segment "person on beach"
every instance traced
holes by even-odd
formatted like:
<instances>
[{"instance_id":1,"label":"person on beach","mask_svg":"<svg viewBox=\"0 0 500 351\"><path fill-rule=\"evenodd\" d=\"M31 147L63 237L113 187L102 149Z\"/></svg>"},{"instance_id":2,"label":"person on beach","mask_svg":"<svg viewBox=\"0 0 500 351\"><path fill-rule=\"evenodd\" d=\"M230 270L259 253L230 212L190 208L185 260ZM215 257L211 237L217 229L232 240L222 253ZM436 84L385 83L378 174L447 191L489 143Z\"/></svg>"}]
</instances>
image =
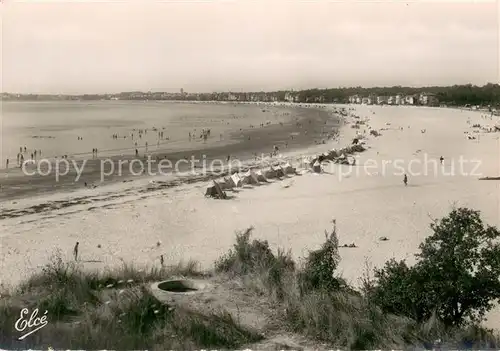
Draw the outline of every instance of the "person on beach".
<instances>
[{"instance_id":1,"label":"person on beach","mask_svg":"<svg viewBox=\"0 0 500 351\"><path fill-rule=\"evenodd\" d=\"M21 168L24 162L24 157L22 153L20 156L20 166Z\"/></svg>"},{"instance_id":2,"label":"person on beach","mask_svg":"<svg viewBox=\"0 0 500 351\"><path fill-rule=\"evenodd\" d=\"M138 157L139 157L138 153L138 149L135 149L135 156Z\"/></svg>"},{"instance_id":3,"label":"person on beach","mask_svg":"<svg viewBox=\"0 0 500 351\"><path fill-rule=\"evenodd\" d=\"M76 244L73 251L74 259L76 262L78 259L78 252L79 242L76 242Z\"/></svg>"},{"instance_id":4,"label":"person on beach","mask_svg":"<svg viewBox=\"0 0 500 351\"><path fill-rule=\"evenodd\" d=\"M443 164L444 159L442 155L440 158L440 163Z\"/></svg>"},{"instance_id":5,"label":"person on beach","mask_svg":"<svg viewBox=\"0 0 500 351\"><path fill-rule=\"evenodd\" d=\"M9 159L7 159L6 162L6 167L8 170L9 166Z\"/></svg>"},{"instance_id":6,"label":"person on beach","mask_svg":"<svg viewBox=\"0 0 500 351\"><path fill-rule=\"evenodd\" d=\"M162 268L164 265L164 259L163 255L160 255L160 261Z\"/></svg>"},{"instance_id":7,"label":"person on beach","mask_svg":"<svg viewBox=\"0 0 500 351\"><path fill-rule=\"evenodd\" d=\"M408 179L406 174L404 174L404 176L403 181L405 186L407 186Z\"/></svg>"}]
</instances>

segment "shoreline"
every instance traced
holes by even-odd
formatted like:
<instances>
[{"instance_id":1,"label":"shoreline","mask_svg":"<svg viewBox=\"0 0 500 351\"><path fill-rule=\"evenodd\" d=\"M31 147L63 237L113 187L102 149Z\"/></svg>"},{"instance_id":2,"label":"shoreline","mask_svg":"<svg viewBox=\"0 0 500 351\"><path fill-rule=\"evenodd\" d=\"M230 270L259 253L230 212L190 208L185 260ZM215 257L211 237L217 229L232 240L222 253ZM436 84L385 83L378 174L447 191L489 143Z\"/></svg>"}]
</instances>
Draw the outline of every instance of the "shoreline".
<instances>
[{"instance_id":1,"label":"shoreline","mask_svg":"<svg viewBox=\"0 0 500 351\"><path fill-rule=\"evenodd\" d=\"M241 161L247 161L253 159L255 154L260 155L272 151L272 145L280 145L281 151L293 151L306 149L322 138L327 139L324 135L325 129L339 131L341 120L330 111L325 111L319 108L294 107L295 116L291 116L287 123L245 129L240 132L234 131L230 133L230 139L221 145L211 142L207 144L197 145L187 150L179 150L151 152L153 160L166 159L173 163L178 162L193 155L198 159L202 158L209 162L215 160L225 160L228 155ZM0 172L2 177L0 192L0 202L10 201L57 192L66 192L82 188L84 183L102 186L146 177L149 175L137 175L131 174L130 169L125 168L121 174L113 174L105 178L104 182L101 182L101 167L103 158L87 160L79 181L74 183L77 173L72 166L67 175L61 175L57 183L53 174L46 176L36 175L30 176L23 174L20 168L14 168ZM118 156L114 155L106 159L113 160L113 169L118 170L118 161L131 161L137 158L131 155ZM153 172L158 173L158 166L153 166ZM289 140L289 135L295 135L294 140ZM82 160L75 160L76 164L81 165ZM284 142L288 142L288 149L283 146ZM298 120L304 128L297 127ZM185 171L185 167L179 171ZM73 162L72 158L67 161ZM146 160L140 156L139 159ZM311 123L306 123L307 119Z\"/></svg>"}]
</instances>

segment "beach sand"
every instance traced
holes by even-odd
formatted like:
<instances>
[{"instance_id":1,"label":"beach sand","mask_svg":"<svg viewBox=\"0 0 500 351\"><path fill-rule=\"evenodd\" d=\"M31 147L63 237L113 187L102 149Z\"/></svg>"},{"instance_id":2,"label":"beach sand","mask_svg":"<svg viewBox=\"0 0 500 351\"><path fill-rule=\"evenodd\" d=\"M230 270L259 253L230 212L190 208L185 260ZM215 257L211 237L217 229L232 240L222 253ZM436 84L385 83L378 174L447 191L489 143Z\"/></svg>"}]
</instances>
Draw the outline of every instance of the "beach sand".
<instances>
[{"instance_id":1,"label":"beach sand","mask_svg":"<svg viewBox=\"0 0 500 351\"><path fill-rule=\"evenodd\" d=\"M429 225L432 219L446 216L454 206L465 206L480 210L487 224L499 226L499 181L479 181L477 176L499 176L499 133L481 134L480 140L467 140L464 132L473 130L467 122L485 124L480 113L448 109L356 106L354 112L383 135L376 137L370 135L367 139L368 150L360 154L355 167L329 165L322 174L307 173L264 185L241 188L230 201L216 200L203 197L207 182L195 183L145 192L138 191L150 185L146 179L133 183L120 183L108 188L105 193L95 188L95 194L79 191L71 196L93 196L94 200L58 210L0 220L2 251L1 276L6 284L14 284L47 263L54 248L59 248L63 256L69 259L75 242L80 241L81 265L90 269L116 266L126 262L159 266L159 258L162 253L167 263L197 259L206 269L233 245L236 231L254 226L254 237L268 240L272 247L290 249L295 257L304 257L309 250L318 248L336 218L340 245L354 243L358 248L340 248L341 258L340 273L353 284L358 284L366 265L379 267L391 258L413 260L419 244L431 233ZM449 173L454 161L456 166L455 175L433 174L432 166L413 167L423 175L409 175L409 185L405 187L393 161L400 159L408 173L407 162L413 159L437 160L441 155L445 158L444 167ZM304 154L310 155L348 145L357 131L348 124L341 129L342 138L326 145L315 146L301 152L291 152L288 156L295 159ZM458 159L482 161L474 175L458 174ZM489 316L486 326L500 329L500 310L496 309ZM44 197L8 205L21 207L43 201ZM61 194L53 194L49 201L61 201ZM465 170L470 173L476 165L471 161ZM383 160L391 162L384 171L381 165ZM389 241L379 241L380 236L388 237ZM367 170L365 164L378 164ZM346 121L353 123L356 119L350 116ZM341 169L345 176L338 176Z\"/></svg>"}]
</instances>

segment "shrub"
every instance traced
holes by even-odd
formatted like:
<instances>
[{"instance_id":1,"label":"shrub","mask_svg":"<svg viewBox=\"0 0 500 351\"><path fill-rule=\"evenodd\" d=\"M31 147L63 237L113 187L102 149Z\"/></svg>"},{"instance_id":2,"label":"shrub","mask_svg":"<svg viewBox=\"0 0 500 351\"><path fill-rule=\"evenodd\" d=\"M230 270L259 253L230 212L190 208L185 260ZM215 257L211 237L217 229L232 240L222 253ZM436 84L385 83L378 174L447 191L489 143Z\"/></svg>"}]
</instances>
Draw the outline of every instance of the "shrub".
<instances>
[{"instance_id":1,"label":"shrub","mask_svg":"<svg viewBox=\"0 0 500 351\"><path fill-rule=\"evenodd\" d=\"M420 246L420 251L417 255L417 263L409 269L404 262L389 261L384 268L375 272L376 282L371 290L370 297L386 311L405 315L423 322L434 314L447 326L459 326L467 322L479 322L486 312L492 308L494 301L500 298L500 232L495 228L483 224L479 212L465 208L459 208L453 210L448 216L440 220L435 220L431 225L434 234L426 239Z\"/></svg>"},{"instance_id":2,"label":"shrub","mask_svg":"<svg viewBox=\"0 0 500 351\"><path fill-rule=\"evenodd\" d=\"M311 290L315 290L334 291L338 290L342 287L347 287L344 281L341 277L336 277L335 271L340 261L340 256L338 250L338 240L336 230L335 221L333 221L334 227L331 233L329 235L325 230L325 241L320 249L310 252L307 258L303 269L299 274L299 280L302 292L304 293Z\"/></svg>"},{"instance_id":3,"label":"shrub","mask_svg":"<svg viewBox=\"0 0 500 351\"><path fill-rule=\"evenodd\" d=\"M387 348L391 347L396 348L402 345L414 343L417 339L415 333L412 333L413 322L406 319L382 313L381 309L371 304L366 300L349 292L329 292L317 290L301 296L293 295L288 296L286 307L286 320L294 331L306 334L317 339L328 342L332 346L339 348L358 349L376 349L382 347Z\"/></svg>"},{"instance_id":4,"label":"shrub","mask_svg":"<svg viewBox=\"0 0 500 351\"><path fill-rule=\"evenodd\" d=\"M236 233L236 243L233 249L214 263L216 272L222 272L240 276L247 275L257 275L262 279L263 283L268 290L275 294L278 299L283 299L284 289L283 283L286 276L294 273L295 269L295 263L291 257L291 253L278 250L278 255L274 255L267 241L254 240L250 242L250 238L253 228L251 227L240 233Z\"/></svg>"}]
</instances>

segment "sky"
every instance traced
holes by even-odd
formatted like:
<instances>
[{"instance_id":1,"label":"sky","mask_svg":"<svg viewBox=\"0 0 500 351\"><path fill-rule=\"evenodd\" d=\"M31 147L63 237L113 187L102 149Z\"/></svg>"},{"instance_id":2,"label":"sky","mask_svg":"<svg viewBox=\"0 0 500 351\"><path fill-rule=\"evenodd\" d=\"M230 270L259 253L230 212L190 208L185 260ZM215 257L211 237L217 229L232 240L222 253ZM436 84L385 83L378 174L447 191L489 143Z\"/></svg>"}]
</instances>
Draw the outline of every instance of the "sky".
<instances>
[{"instance_id":1,"label":"sky","mask_svg":"<svg viewBox=\"0 0 500 351\"><path fill-rule=\"evenodd\" d=\"M266 91L347 86L414 86L499 83L499 33L500 1L363 1L307 1L293 0L187 1L119 0L95 1L3 0L0 5L1 25L1 91L20 93L78 94L129 91L178 91L182 88L188 92L233 91Z\"/></svg>"}]
</instances>

